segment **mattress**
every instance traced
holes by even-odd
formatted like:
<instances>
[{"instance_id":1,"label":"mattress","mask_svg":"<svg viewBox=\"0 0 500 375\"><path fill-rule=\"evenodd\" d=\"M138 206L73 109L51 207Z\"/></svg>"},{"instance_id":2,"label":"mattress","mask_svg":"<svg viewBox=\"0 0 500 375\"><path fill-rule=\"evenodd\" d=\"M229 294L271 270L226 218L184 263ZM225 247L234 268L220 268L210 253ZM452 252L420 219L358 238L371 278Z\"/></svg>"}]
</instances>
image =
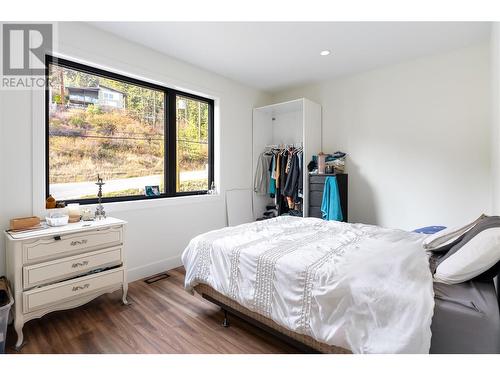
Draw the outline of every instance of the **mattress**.
<instances>
[{"instance_id":1,"label":"mattress","mask_svg":"<svg viewBox=\"0 0 500 375\"><path fill-rule=\"evenodd\" d=\"M434 282L435 302L434 314L431 327L432 333L430 353L467 353L471 354L480 353L500 353L500 315L498 299L493 280L488 281L473 281L452 285Z\"/></svg>"}]
</instances>

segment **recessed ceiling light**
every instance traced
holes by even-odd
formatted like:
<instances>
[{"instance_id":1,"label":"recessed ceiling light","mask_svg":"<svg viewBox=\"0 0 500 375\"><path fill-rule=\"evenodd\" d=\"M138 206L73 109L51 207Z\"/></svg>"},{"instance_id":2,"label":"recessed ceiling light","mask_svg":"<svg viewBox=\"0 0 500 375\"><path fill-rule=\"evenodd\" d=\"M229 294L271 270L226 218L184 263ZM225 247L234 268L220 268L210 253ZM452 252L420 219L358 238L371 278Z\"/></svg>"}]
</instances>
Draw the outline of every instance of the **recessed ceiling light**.
<instances>
[{"instance_id":1,"label":"recessed ceiling light","mask_svg":"<svg viewBox=\"0 0 500 375\"><path fill-rule=\"evenodd\" d=\"M321 56L326 56L330 55L331 51L329 50L322 50L320 53Z\"/></svg>"}]
</instances>

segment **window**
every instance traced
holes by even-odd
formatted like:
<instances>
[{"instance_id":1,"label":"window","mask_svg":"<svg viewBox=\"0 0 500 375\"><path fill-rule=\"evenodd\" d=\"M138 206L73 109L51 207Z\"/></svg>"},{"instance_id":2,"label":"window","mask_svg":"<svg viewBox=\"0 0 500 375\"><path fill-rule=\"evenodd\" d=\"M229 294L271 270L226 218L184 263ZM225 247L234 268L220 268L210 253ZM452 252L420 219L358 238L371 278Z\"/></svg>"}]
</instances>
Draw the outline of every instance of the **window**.
<instances>
[{"instance_id":1,"label":"window","mask_svg":"<svg viewBox=\"0 0 500 375\"><path fill-rule=\"evenodd\" d=\"M209 103L187 97L177 94L176 99L177 133L176 137L177 141L177 170L178 176L176 188L178 192L184 192L194 190L208 190L209 162L208 154L209 138Z\"/></svg>"},{"instance_id":2,"label":"window","mask_svg":"<svg viewBox=\"0 0 500 375\"><path fill-rule=\"evenodd\" d=\"M46 194L67 202L94 203L97 199L95 182L98 174L104 179L103 198L105 202L200 194L206 194L213 180L213 100L116 74L47 55L46 126Z\"/></svg>"}]
</instances>

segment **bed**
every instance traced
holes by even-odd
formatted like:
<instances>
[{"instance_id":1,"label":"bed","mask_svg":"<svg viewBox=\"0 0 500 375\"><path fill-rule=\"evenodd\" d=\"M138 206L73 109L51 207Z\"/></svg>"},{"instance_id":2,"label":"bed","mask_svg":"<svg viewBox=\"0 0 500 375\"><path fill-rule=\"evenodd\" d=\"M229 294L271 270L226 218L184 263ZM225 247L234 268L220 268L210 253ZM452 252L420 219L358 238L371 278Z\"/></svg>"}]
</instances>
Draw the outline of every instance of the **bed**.
<instances>
[{"instance_id":1,"label":"bed","mask_svg":"<svg viewBox=\"0 0 500 375\"><path fill-rule=\"evenodd\" d=\"M498 331L498 306L492 282L470 288L457 288L452 292L435 284L429 269L428 254L422 249L422 241L425 235L367 225L330 222L312 218L280 217L274 219L227 228L203 234L193 239L184 252L182 258L186 271L185 287L190 292L196 291L209 300L220 305L223 309L313 351L325 353L404 353L471 352L466 344L458 345L457 335L464 335L471 332L453 333L451 320L467 319L474 307L478 325ZM498 341L492 340L478 349L482 352L498 352ZM471 297L483 298L483 306L479 300L469 301L457 308L457 301L465 301ZM472 336L479 341L480 335ZM496 307L491 306L492 297ZM451 347L451 340L457 345Z\"/></svg>"}]
</instances>

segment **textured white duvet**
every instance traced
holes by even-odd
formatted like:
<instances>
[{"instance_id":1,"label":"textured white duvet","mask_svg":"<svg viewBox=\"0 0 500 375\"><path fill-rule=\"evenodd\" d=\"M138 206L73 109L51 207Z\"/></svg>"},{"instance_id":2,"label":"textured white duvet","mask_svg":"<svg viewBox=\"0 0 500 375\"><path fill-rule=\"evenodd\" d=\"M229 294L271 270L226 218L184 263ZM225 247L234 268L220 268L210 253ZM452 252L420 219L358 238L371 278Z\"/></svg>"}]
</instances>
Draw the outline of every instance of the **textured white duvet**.
<instances>
[{"instance_id":1,"label":"textured white duvet","mask_svg":"<svg viewBox=\"0 0 500 375\"><path fill-rule=\"evenodd\" d=\"M434 304L432 280L427 256L422 246L424 235L359 224L348 224L311 218L279 217L279 218L231 227L206 233L192 239L181 257L186 270L185 286L189 290L199 283L205 283L244 306L269 318L288 329L311 336L319 341L348 349L355 353L429 353L431 334L430 327Z\"/></svg>"}]
</instances>

